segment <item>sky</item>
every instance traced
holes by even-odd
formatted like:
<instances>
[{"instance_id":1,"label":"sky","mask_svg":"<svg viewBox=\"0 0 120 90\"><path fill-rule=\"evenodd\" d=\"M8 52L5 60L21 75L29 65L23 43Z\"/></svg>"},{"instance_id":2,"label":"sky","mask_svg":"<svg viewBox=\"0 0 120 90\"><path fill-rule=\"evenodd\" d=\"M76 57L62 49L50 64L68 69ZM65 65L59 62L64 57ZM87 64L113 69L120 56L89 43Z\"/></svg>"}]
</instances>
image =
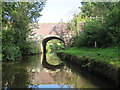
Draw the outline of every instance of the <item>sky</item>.
<instances>
[{"instance_id":1,"label":"sky","mask_svg":"<svg viewBox=\"0 0 120 90\"><path fill-rule=\"evenodd\" d=\"M81 6L81 0L47 0L46 4L41 13L43 16L42 15L39 19L39 23L57 23L61 21L66 22L67 22L71 19L73 18L73 14L76 14L80 12L80 9L77 8Z\"/></svg>"}]
</instances>

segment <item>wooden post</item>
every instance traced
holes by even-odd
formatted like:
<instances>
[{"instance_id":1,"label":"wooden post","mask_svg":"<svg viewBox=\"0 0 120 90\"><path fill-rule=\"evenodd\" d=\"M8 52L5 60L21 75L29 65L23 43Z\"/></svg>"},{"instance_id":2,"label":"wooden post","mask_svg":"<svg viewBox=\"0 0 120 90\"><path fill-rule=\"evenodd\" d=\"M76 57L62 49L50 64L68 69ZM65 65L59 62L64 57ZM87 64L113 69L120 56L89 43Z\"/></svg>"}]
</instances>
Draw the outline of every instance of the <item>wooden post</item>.
<instances>
[{"instance_id":1,"label":"wooden post","mask_svg":"<svg viewBox=\"0 0 120 90\"><path fill-rule=\"evenodd\" d=\"M95 49L97 46L97 44L95 40Z\"/></svg>"}]
</instances>

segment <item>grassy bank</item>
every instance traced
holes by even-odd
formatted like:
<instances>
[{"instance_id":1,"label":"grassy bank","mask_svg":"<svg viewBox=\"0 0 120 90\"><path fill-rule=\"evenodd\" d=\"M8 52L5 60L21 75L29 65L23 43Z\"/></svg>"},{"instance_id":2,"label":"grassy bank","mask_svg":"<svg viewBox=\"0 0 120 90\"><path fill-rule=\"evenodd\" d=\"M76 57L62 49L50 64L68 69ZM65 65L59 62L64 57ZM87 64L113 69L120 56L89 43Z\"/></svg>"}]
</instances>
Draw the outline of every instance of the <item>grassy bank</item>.
<instances>
[{"instance_id":1,"label":"grassy bank","mask_svg":"<svg viewBox=\"0 0 120 90\"><path fill-rule=\"evenodd\" d=\"M118 47L106 48L100 49L102 48L83 48L73 47L66 50L62 50L58 52L61 52L68 53L72 55L77 56L81 58L84 58L82 57L87 58L92 60L96 60L102 62L106 62L106 63L114 65L116 67L120 67L120 49L119 51Z\"/></svg>"},{"instance_id":2,"label":"grassy bank","mask_svg":"<svg viewBox=\"0 0 120 90\"><path fill-rule=\"evenodd\" d=\"M58 52L58 56L63 60L72 61L72 62L77 64L81 67L89 71L103 76L109 78L107 79L111 79L111 80L116 82L117 85L120 85L120 52L118 48L119 47L105 48L83 48L74 47L64 50L62 50Z\"/></svg>"}]
</instances>

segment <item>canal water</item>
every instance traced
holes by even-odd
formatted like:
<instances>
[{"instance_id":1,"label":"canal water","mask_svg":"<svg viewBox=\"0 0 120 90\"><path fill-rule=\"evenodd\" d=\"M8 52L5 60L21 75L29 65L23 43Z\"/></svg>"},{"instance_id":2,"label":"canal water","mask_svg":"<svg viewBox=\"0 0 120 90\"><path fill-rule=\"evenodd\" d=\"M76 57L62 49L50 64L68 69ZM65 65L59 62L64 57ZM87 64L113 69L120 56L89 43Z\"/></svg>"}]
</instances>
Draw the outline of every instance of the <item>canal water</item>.
<instances>
[{"instance_id":1,"label":"canal water","mask_svg":"<svg viewBox=\"0 0 120 90\"><path fill-rule=\"evenodd\" d=\"M43 55L25 56L13 62L3 62L2 65L2 87L5 88L110 88L114 87L111 83L103 79L99 78L96 76L86 72L85 71L80 69L75 65L72 65L74 64L68 62L64 62L62 63L60 59L53 53L49 53L45 55Z\"/></svg>"}]
</instances>

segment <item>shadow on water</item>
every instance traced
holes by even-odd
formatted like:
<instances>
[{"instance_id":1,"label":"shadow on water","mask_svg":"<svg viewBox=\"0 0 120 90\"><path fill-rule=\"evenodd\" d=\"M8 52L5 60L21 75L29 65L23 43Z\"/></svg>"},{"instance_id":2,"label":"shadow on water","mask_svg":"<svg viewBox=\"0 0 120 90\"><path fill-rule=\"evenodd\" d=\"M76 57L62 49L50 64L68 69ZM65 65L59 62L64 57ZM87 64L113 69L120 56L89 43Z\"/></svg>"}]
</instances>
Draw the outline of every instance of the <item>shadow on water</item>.
<instances>
[{"instance_id":1,"label":"shadow on water","mask_svg":"<svg viewBox=\"0 0 120 90\"><path fill-rule=\"evenodd\" d=\"M117 88L115 84L109 80L103 79L105 78L101 76L101 77L89 72L88 72L81 68L79 68L79 66L70 62L67 61L69 60L64 60L64 62L65 66L66 66L71 69L73 73L75 73L81 77L87 79L84 81L83 79L83 83L86 83L84 87L84 85L82 86L83 88L87 86L88 86L89 89L89 85L86 85L90 83L92 84L98 88Z\"/></svg>"}]
</instances>

